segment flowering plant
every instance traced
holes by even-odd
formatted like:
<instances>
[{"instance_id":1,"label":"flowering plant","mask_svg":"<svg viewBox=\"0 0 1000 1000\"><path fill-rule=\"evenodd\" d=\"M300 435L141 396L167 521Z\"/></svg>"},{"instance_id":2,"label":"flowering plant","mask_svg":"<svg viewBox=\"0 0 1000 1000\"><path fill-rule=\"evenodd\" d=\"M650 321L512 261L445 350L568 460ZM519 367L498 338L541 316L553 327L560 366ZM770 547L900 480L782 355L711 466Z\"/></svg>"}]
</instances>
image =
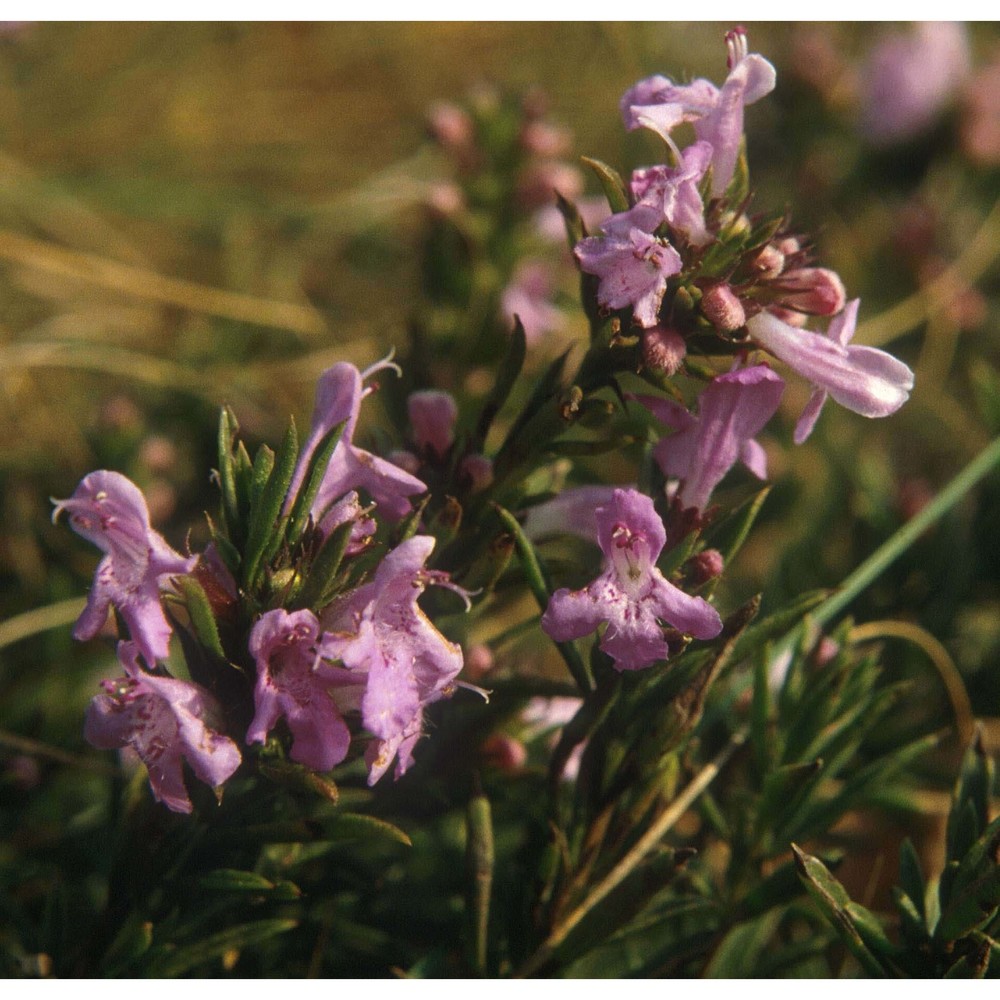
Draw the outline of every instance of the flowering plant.
<instances>
[{"instance_id":1,"label":"flowering plant","mask_svg":"<svg viewBox=\"0 0 1000 1000\"><path fill-rule=\"evenodd\" d=\"M206 939L157 893L166 868L119 886L92 948L110 974L178 975L254 945L288 949L288 968L303 968L302 927L334 940L360 926L367 943L330 961L331 971L349 971L368 945L411 975L658 974L795 972L837 933L865 972L935 974L994 964L996 822L989 824L989 763L973 749L957 791L948 865L931 914L918 864L907 859L904 947L830 875L831 857L799 850L892 781L933 736L884 753L870 740L898 696L841 625L823 640L802 618L831 623L830 595L810 592L762 615L760 595L732 606L718 593L766 500L769 459L764 429L780 422L787 377L812 389L791 433L796 445L810 438L828 398L863 418L889 417L909 399L913 371L883 349L851 343L861 307L784 212L759 211L753 199L744 131L745 111L775 89L776 71L737 28L725 35L726 79L678 84L659 74L636 83L620 100L624 128L658 135L661 162L634 170L627 183L611 165L587 159L607 203L590 221L575 201L576 169L559 162L565 139L533 111L511 130L508 108L436 106L430 122L460 181L433 193L427 259L449 275L447 322L422 316L411 347L363 369L342 360L320 374L308 436L291 423L279 447L248 451L233 409L220 414L209 543L199 552L175 550L152 526L143 493L120 472L93 471L53 511L103 552L75 638L114 633L123 676L103 681L86 715L85 738L98 749L124 749L142 764L158 809L189 815L162 835L168 861L224 900L254 894L257 917L212 928ZM472 271L445 234L462 229L461 213L531 212L554 191L578 272L587 343L539 361L566 319L537 260L508 261L483 321L468 304ZM436 907L429 936L402 933L410 865L392 854L403 843L424 858L422 838L443 844L419 877L436 897L465 895L460 914ZM725 844L726 859L694 860L677 822L699 801L698 844ZM376 397L397 417L387 439L366 435L363 417ZM143 799L140 776L128 795L135 823L169 823ZM529 635L537 666L505 659L503 649ZM475 350L458 337L465 307L483 326ZM711 796L707 786L726 765L743 771ZM187 857L167 842L186 831L199 846ZM593 458L618 451L614 474L598 475ZM480 377L464 381L453 369L474 359Z\"/></svg>"}]
</instances>

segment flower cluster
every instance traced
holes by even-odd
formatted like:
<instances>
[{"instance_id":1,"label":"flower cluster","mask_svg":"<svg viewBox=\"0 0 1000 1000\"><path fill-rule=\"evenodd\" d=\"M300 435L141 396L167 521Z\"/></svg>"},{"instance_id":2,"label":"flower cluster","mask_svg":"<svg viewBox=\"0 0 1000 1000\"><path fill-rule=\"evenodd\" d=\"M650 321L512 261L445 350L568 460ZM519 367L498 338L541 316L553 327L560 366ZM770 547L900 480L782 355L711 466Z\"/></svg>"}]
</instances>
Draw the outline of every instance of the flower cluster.
<instances>
[{"instance_id":1,"label":"flower cluster","mask_svg":"<svg viewBox=\"0 0 1000 1000\"><path fill-rule=\"evenodd\" d=\"M664 139L669 161L634 171L627 187L611 169L596 163L614 210L591 236L563 202L575 249L593 341L571 385L561 384L565 355L537 379L522 378L528 334L513 336L476 420L464 425L455 396L430 386L409 393L395 448L380 456L356 443L362 403L374 390L372 375L399 368L387 359L364 371L342 361L320 375L311 426L300 450L294 424L277 455L263 446L252 462L225 411L220 428L221 515L210 546L199 555L180 555L152 528L146 502L137 486L116 472L93 472L54 511L105 552L75 637L93 638L114 608L129 636L118 644L124 676L104 683L87 714L86 736L97 747L131 747L147 766L153 793L171 809L190 812L182 761L205 783L219 789L241 765L240 744L319 773L363 757L371 785L393 767L397 778L410 769L432 705L454 693L465 661L461 646L443 634L419 602L430 586L484 605L517 549L536 597L542 601L541 631L557 643L585 696L593 689L575 642L597 633L590 668L610 676L660 665L693 640L711 641L724 630L710 591L726 560L700 538L717 514L712 495L738 462L760 480L767 476L767 455L757 437L779 408L785 383L768 356L810 383L814 391L794 430L796 443L808 438L828 397L864 417L884 417L904 404L914 380L908 367L882 350L851 344L859 308L834 272L814 264L805 239L791 231L785 218L751 216L743 133L744 109L773 90L776 73L736 29L727 35L728 74L721 87L700 79L681 86L659 75L636 83L620 102L626 128L649 128ZM538 495L536 472L557 477L554 454L586 454L591 441L558 439L576 421L608 431L614 406L596 395L611 384L624 408L637 404L650 427L649 456L662 475L649 490L594 482ZM533 544L557 533L575 534L598 546L602 564L588 584L551 590ZM527 263L500 303L530 328L556 325L544 273ZM442 105L432 118L435 135L468 175L489 146L464 111ZM558 166L563 142L536 114L527 121L516 189L526 198L531 166ZM206 650L191 682L170 676L166 663L175 626ZM493 452L490 429L510 397L523 407ZM617 381L638 373L670 396L630 392ZM673 134L682 123L692 124L696 140L681 150ZM686 404L677 375L701 390ZM830 319L825 334L806 328L811 316Z\"/></svg>"},{"instance_id":2,"label":"flower cluster","mask_svg":"<svg viewBox=\"0 0 1000 1000\"><path fill-rule=\"evenodd\" d=\"M370 784L378 780L395 760L397 777L412 764L414 746L422 734L424 706L449 695L464 660L459 647L445 639L422 612L416 600L430 583L459 590L443 572L424 568L436 544L432 536L416 534L385 553L370 579L353 580L317 609L274 607L256 615L243 646L232 658L246 675L245 691L253 706L252 720L242 739L247 744L264 744L283 718L291 739L289 759L316 771L327 771L346 759L357 734L344 718L357 716L369 739L366 752ZM73 632L78 639L92 639L103 627L113 606L132 637L118 646L125 677L107 681L87 712L86 738L97 747L131 747L145 763L155 797L175 811L192 811L183 780L182 759L186 759L199 779L218 788L237 770L242 758L221 705L204 686L169 676L166 666L172 629L164 601L180 602L180 577L215 579L231 599L250 602L254 595L239 586L214 545L199 556L181 556L151 527L146 502L137 486L117 472L99 471L86 476L69 499L56 502L54 517L66 511L72 527L106 553L97 569L90 599ZM308 525L301 546L322 552L324 545L340 545L340 559L354 563L376 545L376 511L392 524L411 511L410 498L427 490L423 482L399 466L353 444L366 379L387 362L363 372L343 362L323 373L319 381L311 431L299 455L280 509L286 524L299 506L308 501ZM443 425L415 416L415 437L429 448L446 448ZM333 434L337 438L323 469L317 467L317 455ZM417 400L412 413L423 412Z\"/></svg>"}]
</instances>

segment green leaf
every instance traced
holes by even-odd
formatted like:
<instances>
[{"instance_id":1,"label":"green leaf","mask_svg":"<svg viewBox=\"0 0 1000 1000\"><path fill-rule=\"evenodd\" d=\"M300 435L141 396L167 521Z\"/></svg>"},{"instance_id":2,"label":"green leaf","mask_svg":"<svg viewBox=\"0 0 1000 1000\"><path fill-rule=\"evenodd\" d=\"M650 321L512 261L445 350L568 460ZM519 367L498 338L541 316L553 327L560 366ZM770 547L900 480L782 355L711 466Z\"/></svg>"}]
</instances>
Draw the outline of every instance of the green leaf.
<instances>
[{"instance_id":1,"label":"green leaf","mask_svg":"<svg viewBox=\"0 0 1000 1000\"><path fill-rule=\"evenodd\" d=\"M144 970L146 976L152 978L173 978L219 958L228 952L244 950L295 928L298 924L298 920L286 919L266 919L235 926L211 935L195 943L174 948L166 945L157 947L155 956L151 954L149 966Z\"/></svg>"},{"instance_id":2,"label":"green leaf","mask_svg":"<svg viewBox=\"0 0 1000 1000\"><path fill-rule=\"evenodd\" d=\"M373 837L388 839L408 847L412 846L412 841L406 833L394 825L386 821L369 815L353 813L339 813L324 822L324 829L329 838L335 840L367 840Z\"/></svg>"},{"instance_id":3,"label":"green leaf","mask_svg":"<svg viewBox=\"0 0 1000 1000\"><path fill-rule=\"evenodd\" d=\"M990 798L993 781L993 762L984 750L981 730L977 728L973 741L964 755L960 774L955 788L953 805L949 815L946 833L947 858L961 860L989 823Z\"/></svg>"},{"instance_id":4,"label":"green leaf","mask_svg":"<svg viewBox=\"0 0 1000 1000\"><path fill-rule=\"evenodd\" d=\"M579 241L587 235L584 223L575 205L556 191L556 205L563 218L569 247L571 252Z\"/></svg>"},{"instance_id":5,"label":"green leaf","mask_svg":"<svg viewBox=\"0 0 1000 1000\"><path fill-rule=\"evenodd\" d=\"M200 642L222 661L227 659L221 643L217 625L208 597L198 580L192 576L187 575L174 578L175 582L182 594L196 635Z\"/></svg>"},{"instance_id":6,"label":"green leaf","mask_svg":"<svg viewBox=\"0 0 1000 1000\"><path fill-rule=\"evenodd\" d=\"M942 877L942 914L935 931L935 937L942 942L954 941L982 925L994 916L1000 906L1000 817L986 829L964 857L947 885Z\"/></svg>"},{"instance_id":7,"label":"green leaf","mask_svg":"<svg viewBox=\"0 0 1000 1000\"><path fill-rule=\"evenodd\" d=\"M806 854L793 843L792 848L799 876L813 900L838 933L845 944L867 973L879 977L886 976L886 970L870 949L860 933L851 909L856 908L843 886L832 875L819 859Z\"/></svg>"},{"instance_id":8,"label":"green leaf","mask_svg":"<svg viewBox=\"0 0 1000 1000\"><path fill-rule=\"evenodd\" d=\"M777 930L784 912L781 908L774 908L752 920L738 924L727 933L709 961L704 973L704 978L742 979L752 977L757 970L758 960Z\"/></svg>"},{"instance_id":9,"label":"green leaf","mask_svg":"<svg viewBox=\"0 0 1000 1000\"><path fill-rule=\"evenodd\" d=\"M289 545L293 545L299 540L308 521L312 506L320 487L331 457L341 437L347 420L337 424L321 439L310 458L297 496L290 512L286 535Z\"/></svg>"},{"instance_id":10,"label":"green leaf","mask_svg":"<svg viewBox=\"0 0 1000 1000\"><path fill-rule=\"evenodd\" d=\"M254 872L232 869L217 869L202 876L199 880L200 887L210 890L244 892L265 892L274 888L273 882Z\"/></svg>"},{"instance_id":11,"label":"green leaf","mask_svg":"<svg viewBox=\"0 0 1000 1000\"><path fill-rule=\"evenodd\" d=\"M265 457L260 467L255 461L254 476L254 487L244 565L244 585L248 590L255 587L259 570L266 550L274 551L281 542L288 520L281 517L281 511L295 467L298 452L297 433L293 419L290 423L277 457L268 463ZM263 446L257 460L264 451Z\"/></svg>"},{"instance_id":12,"label":"green leaf","mask_svg":"<svg viewBox=\"0 0 1000 1000\"><path fill-rule=\"evenodd\" d=\"M325 541L314 559L309 565L303 584L290 603L293 608L318 608L326 603L342 563L354 524L350 519L337 526Z\"/></svg>"},{"instance_id":13,"label":"green leaf","mask_svg":"<svg viewBox=\"0 0 1000 1000\"><path fill-rule=\"evenodd\" d=\"M492 504L508 532L513 536L516 548L527 583L543 613L547 609L551 593L551 588L533 545L524 533L520 524L512 514L498 504ZM581 690L585 694L594 689L592 676L573 642L555 642L556 646Z\"/></svg>"},{"instance_id":14,"label":"green leaf","mask_svg":"<svg viewBox=\"0 0 1000 1000\"><path fill-rule=\"evenodd\" d=\"M495 859L492 815L489 800L483 795L476 795L469 802L466 815L467 830L466 851L466 862L468 882L467 909L471 930L472 966L479 975L485 975L487 962L489 917Z\"/></svg>"},{"instance_id":15,"label":"green leaf","mask_svg":"<svg viewBox=\"0 0 1000 1000\"><path fill-rule=\"evenodd\" d=\"M910 838L906 837L901 844L899 859L899 885L912 902L921 918L924 918L924 900L926 892L926 885L922 872L919 857Z\"/></svg>"},{"instance_id":16,"label":"green leaf","mask_svg":"<svg viewBox=\"0 0 1000 1000\"><path fill-rule=\"evenodd\" d=\"M526 356L526 336L520 317L515 317L514 329L509 339L504 357L501 362L492 388L483 405L473 438L472 450L482 452L490 429L495 418L506 402L522 370Z\"/></svg>"},{"instance_id":17,"label":"green leaf","mask_svg":"<svg viewBox=\"0 0 1000 1000\"><path fill-rule=\"evenodd\" d=\"M146 953L153 941L153 924L141 918L138 912L133 911L122 925L101 962L100 967L103 974L109 977L117 977L126 973L132 965Z\"/></svg>"},{"instance_id":18,"label":"green leaf","mask_svg":"<svg viewBox=\"0 0 1000 1000\"><path fill-rule=\"evenodd\" d=\"M749 534L771 490L770 486L761 490L739 506L707 536L711 546L718 548L723 555L725 567L729 566L741 548Z\"/></svg>"},{"instance_id":19,"label":"green leaf","mask_svg":"<svg viewBox=\"0 0 1000 1000\"><path fill-rule=\"evenodd\" d=\"M238 430L238 424L232 411L228 406L221 408L217 439L219 483L222 497L223 520L231 539L237 540L243 537L243 526L241 522L237 496L235 466L232 449L235 436Z\"/></svg>"},{"instance_id":20,"label":"green leaf","mask_svg":"<svg viewBox=\"0 0 1000 1000\"><path fill-rule=\"evenodd\" d=\"M602 187L612 212L616 214L625 212L630 208L626 187L620 174L612 167L599 160L581 156L581 162L593 171Z\"/></svg>"}]
</instances>

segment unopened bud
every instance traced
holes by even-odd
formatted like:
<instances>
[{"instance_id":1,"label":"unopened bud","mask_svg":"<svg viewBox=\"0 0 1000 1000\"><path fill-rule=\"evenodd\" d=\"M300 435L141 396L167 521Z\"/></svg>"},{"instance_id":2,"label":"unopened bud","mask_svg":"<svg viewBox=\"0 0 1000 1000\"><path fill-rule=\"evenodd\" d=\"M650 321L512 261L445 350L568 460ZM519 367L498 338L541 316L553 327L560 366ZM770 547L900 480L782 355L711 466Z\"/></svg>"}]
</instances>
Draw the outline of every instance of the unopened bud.
<instances>
[{"instance_id":1,"label":"unopened bud","mask_svg":"<svg viewBox=\"0 0 1000 1000\"><path fill-rule=\"evenodd\" d=\"M775 285L782 293L780 303L783 307L814 315L829 316L840 312L846 304L846 292L843 284L837 273L825 268L800 268L783 273Z\"/></svg>"},{"instance_id":2,"label":"unopened bud","mask_svg":"<svg viewBox=\"0 0 1000 1000\"><path fill-rule=\"evenodd\" d=\"M823 636L817 644L813 651L812 657L815 664L818 668L824 666L836 657L840 650L840 644L828 636Z\"/></svg>"},{"instance_id":3,"label":"unopened bud","mask_svg":"<svg viewBox=\"0 0 1000 1000\"><path fill-rule=\"evenodd\" d=\"M502 771L510 773L520 771L527 761L528 754L524 744L520 741L504 734L493 734L482 745L482 752L488 763Z\"/></svg>"},{"instance_id":4,"label":"unopened bud","mask_svg":"<svg viewBox=\"0 0 1000 1000\"><path fill-rule=\"evenodd\" d=\"M767 244L750 257L748 265L755 275L764 280L769 280L779 277L785 265L785 254L773 244Z\"/></svg>"},{"instance_id":5,"label":"unopened bud","mask_svg":"<svg viewBox=\"0 0 1000 1000\"><path fill-rule=\"evenodd\" d=\"M568 128L553 125L540 121L533 121L524 126L521 133L521 144L526 151L542 157L557 157L567 155L570 151L572 144L572 134Z\"/></svg>"},{"instance_id":6,"label":"unopened bud","mask_svg":"<svg viewBox=\"0 0 1000 1000\"><path fill-rule=\"evenodd\" d=\"M494 658L491 650L484 644L477 644L470 647L465 653L464 664L466 674L473 680L480 680L494 666Z\"/></svg>"},{"instance_id":7,"label":"unopened bud","mask_svg":"<svg viewBox=\"0 0 1000 1000\"><path fill-rule=\"evenodd\" d=\"M642 354L645 368L671 378L679 369L686 355L686 343L683 337L674 330L661 326L657 326L643 331Z\"/></svg>"},{"instance_id":8,"label":"unopened bud","mask_svg":"<svg viewBox=\"0 0 1000 1000\"><path fill-rule=\"evenodd\" d=\"M799 240L795 237L787 236L778 241L775 245L778 250L783 253L786 257L790 257L800 252L802 248Z\"/></svg>"},{"instance_id":9,"label":"unopened bud","mask_svg":"<svg viewBox=\"0 0 1000 1000\"><path fill-rule=\"evenodd\" d=\"M706 317L717 329L730 332L740 329L746 323L746 316L744 308L738 297L727 283L714 285L703 293L701 304L702 312Z\"/></svg>"},{"instance_id":10,"label":"unopened bud","mask_svg":"<svg viewBox=\"0 0 1000 1000\"><path fill-rule=\"evenodd\" d=\"M705 549L689 559L685 566L685 578L691 586L696 587L716 578L722 574L724 567L724 560L722 554L716 549Z\"/></svg>"},{"instance_id":11,"label":"unopened bud","mask_svg":"<svg viewBox=\"0 0 1000 1000\"><path fill-rule=\"evenodd\" d=\"M458 150L466 148L471 143L473 136L473 126L470 118L461 108L448 102L437 102L428 111L428 125L433 136L443 148L450 150Z\"/></svg>"},{"instance_id":12,"label":"unopened bud","mask_svg":"<svg viewBox=\"0 0 1000 1000\"><path fill-rule=\"evenodd\" d=\"M449 183L435 183L428 188L427 195L427 204L433 213L444 218L450 218L461 212L465 207L465 199L461 190L457 185Z\"/></svg>"},{"instance_id":13,"label":"unopened bud","mask_svg":"<svg viewBox=\"0 0 1000 1000\"><path fill-rule=\"evenodd\" d=\"M469 481L469 491L473 494L478 493L488 488L493 482L493 461L482 454L469 454L462 459L458 468L459 475Z\"/></svg>"}]
</instances>

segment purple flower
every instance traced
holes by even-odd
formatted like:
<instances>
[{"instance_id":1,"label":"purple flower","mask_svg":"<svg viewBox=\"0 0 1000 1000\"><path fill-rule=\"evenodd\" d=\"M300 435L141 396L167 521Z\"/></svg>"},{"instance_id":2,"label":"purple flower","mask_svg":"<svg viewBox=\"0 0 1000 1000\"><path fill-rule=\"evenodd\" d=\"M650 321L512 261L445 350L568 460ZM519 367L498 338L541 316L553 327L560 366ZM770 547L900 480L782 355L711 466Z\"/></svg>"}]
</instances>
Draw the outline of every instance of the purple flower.
<instances>
[{"instance_id":1,"label":"purple flower","mask_svg":"<svg viewBox=\"0 0 1000 1000\"><path fill-rule=\"evenodd\" d=\"M562 589L553 594L541 622L543 630L556 641L567 641L581 637L608 623L599 647L612 657L617 670L641 669L669 656L660 621L703 639L714 638L723 627L717 611L703 599L687 595L665 579L655 565L666 539L664 528L650 498L633 490L616 490L610 503L597 509L598 542L605 556L603 572L582 591Z\"/></svg>"},{"instance_id":2,"label":"purple flower","mask_svg":"<svg viewBox=\"0 0 1000 1000\"><path fill-rule=\"evenodd\" d=\"M53 521L64 510L68 511L71 525L76 532L96 545L106 554L98 565L86 607L75 625L73 637L82 641L93 638L106 623L109 606L114 605L122 615L147 664L151 667L167 656L171 631L160 602L160 583L171 575L191 572L197 561L196 557L185 558L170 547L160 535L151 528L145 499L136 485L119 473L102 470L86 475L69 499L54 502Z\"/></svg>"},{"instance_id":3,"label":"purple flower","mask_svg":"<svg viewBox=\"0 0 1000 1000\"><path fill-rule=\"evenodd\" d=\"M915 137L932 125L940 112L970 72L970 57L967 33L963 25L955 22L923 22L908 34L895 33L883 38L873 49L861 74L861 130L874 145L885 146Z\"/></svg>"},{"instance_id":4,"label":"purple flower","mask_svg":"<svg viewBox=\"0 0 1000 1000\"><path fill-rule=\"evenodd\" d=\"M338 636L338 654L346 668L367 677L361 704L363 724L378 739L366 755L370 768L369 785L378 781L396 757L395 777L403 775L412 762L412 751L423 730L424 707L450 694L463 664L461 648L445 639L426 617L416 601L430 583L450 587L445 574L423 568L436 542L431 536L416 535L386 554L372 581L329 610L323 620Z\"/></svg>"},{"instance_id":5,"label":"purple flower","mask_svg":"<svg viewBox=\"0 0 1000 1000\"><path fill-rule=\"evenodd\" d=\"M718 376L704 389L699 397L697 417L671 400L647 396L634 397L663 422L674 428L677 432L661 440L654 449L653 455L665 475L682 480L678 495L684 506L704 510L714 489L733 465L740 460L760 479L767 477L766 456L762 447L753 439L777 410L784 386L783 380L766 365L757 365Z\"/></svg>"},{"instance_id":6,"label":"purple flower","mask_svg":"<svg viewBox=\"0 0 1000 1000\"><path fill-rule=\"evenodd\" d=\"M284 505L284 513L288 513L304 481L309 462L324 436L340 423L346 421L341 437L334 450L312 507L313 521L320 522L328 507L351 490L364 489L387 518L397 521L411 509L407 496L425 492L427 487L423 482L395 465L352 444L362 399L370 391L363 388L363 379L389 363L381 363L361 372L353 365L341 361L325 371L318 381L311 431L298 460Z\"/></svg>"},{"instance_id":7,"label":"purple flower","mask_svg":"<svg viewBox=\"0 0 1000 1000\"><path fill-rule=\"evenodd\" d=\"M423 390L409 394L407 405L413 440L420 450L430 450L439 460L445 457L454 440L454 430L458 415L458 410L454 399L449 393L435 390Z\"/></svg>"},{"instance_id":8,"label":"purple flower","mask_svg":"<svg viewBox=\"0 0 1000 1000\"><path fill-rule=\"evenodd\" d=\"M598 299L601 305L613 309L633 305L635 321L645 328L656 326L659 307L666 289L667 278L679 272L683 263L675 248L634 227L626 231L600 237L588 237L577 243L574 253L583 271L599 277Z\"/></svg>"},{"instance_id":9,"label":"purple flower","mask_svg":"<svg viewBox=\"0 0 1000 1000\"><path fill-rule=\"evenodd\" d=\"M679 167L656 166L634 171L631 182L631 191L636 203L624 216L630 216L635 220L633 224L646 231L652 232L665 221L673 231L683 233L691 244L702 247L714 239L705 226L703 201L698 187L712 159L713 149L708 143L699 141L684 149ZM605 231L611 231L610 227L619 216L613 216L605 224Z\"/></svg>"},{"instance_id":10,"label":"purple flower","mask_svg":"<svg viewBox=\"0 0 1000 1000\"><path fill-rule=\"evenodd\" d=\"M551 499L529 508L523 527L526 536L534 541L556 534L571 534L592 542L596 541L598 531L596 510L612 501L618 486L595 484L567 488Z\"/></svg>"},{"instance_id":11,"label":"purple flower","mask_svg":"<svg viewBox=\"0 0 1000 1000\"><path fill-rule=\"evenodd\" d=\"M895 412L906 401L913 386L913 374L909 367L885 352L872 347L848 345L854 333L860 299L848 303L843 311L831 321L826 336L794 327L767 312L762 312L747 321L747 330L754 341L813 384L814 392L796 425L794 439L797 444L803 443L811 432L828 395L850 410L870 418L883 417Z\"/></svg>"},{"instance_id":12,"label":"purple flower","mask_svg":"<svg viewBox=\"0 0 1000 1000\"><path fill-rule=\"evenodd\" d=\"M728 65L730 71L721 89L705 79L697 79L687 85L676 85L665 77L657 75L639 82L622 97L620 105L626 127L631 130L644 126L655 131L672 144L670 132L682 122L693 122L697 138L708 143L712 149L712 197L718 197L724 193L733 176L743 133L744 107L764 97L775 88L775 72L773 66L761 56L748 53L745 31L739 28L727 33Z\"/></svg>"},{"instance_id":13,"label":"purple flower","mask_svg":"<svg viewBox=\"0 0 1000 1000\"><path fill-rule=\"evenodd\" d=\"M357 683L346 671L323 661L338 656L339 642L335 637L321 632L317 617L309 609L289 613L282 609L274 609L265 613L254 626L249 639L249 648L256 661L255 714L246 735L247 743L263 743L280 717L285 718L292 735L291 759L317 771L328 771L346 757L350 743L350 732L330 694L332 688Z\"/></svg>"},{"instance_id":14,"label":"purple flower","mask_svg":"<svg viewBox=\"0 0 1000 1000\"><path fill-rule=\"evenodd\" d=\"M182 759L186 759L199 779L214 788L221 786L239 767L241 756L236 744L210 725L211 718L218 715L218 706L208 691L196 684L146 673L138 665L139 648L135 642L120 642L117 655L125 671L125 677L101 682L106 693L93 697L86 715L84 736L94 746L101 749L133 748L146 766L154 797L173 811L190 813L193 807L184 785Z\"/></svg>"}]
</instances>

